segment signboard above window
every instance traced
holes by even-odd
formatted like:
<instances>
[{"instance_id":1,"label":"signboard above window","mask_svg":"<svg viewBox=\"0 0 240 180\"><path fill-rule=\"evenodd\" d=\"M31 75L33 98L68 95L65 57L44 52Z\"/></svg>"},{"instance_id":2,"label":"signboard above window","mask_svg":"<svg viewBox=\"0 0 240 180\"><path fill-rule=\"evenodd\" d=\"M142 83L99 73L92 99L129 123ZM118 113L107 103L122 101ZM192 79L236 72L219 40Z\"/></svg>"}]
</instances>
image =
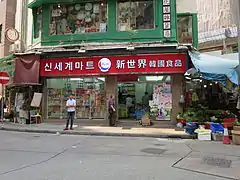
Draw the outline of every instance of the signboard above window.
<instances>
[{"instance_id":1,"label":"signboard above window","mask_svg":"<svg viewBox=\"0 0 240 180\"><path fill-rule=\"evenodd\" d=\"M41 65L40 72L41 76L61 76L65 75L70 76L74 76L85 75L83 76L106 75L133 74L143 73L148 74L154 74L159 73L163 74L178 73L185 73L186 69L186 54L160 54L158 55L147 55L125 56L108 56L104 57L68 58L46 59L41 59Z\"/></svg>"}]
</instances>

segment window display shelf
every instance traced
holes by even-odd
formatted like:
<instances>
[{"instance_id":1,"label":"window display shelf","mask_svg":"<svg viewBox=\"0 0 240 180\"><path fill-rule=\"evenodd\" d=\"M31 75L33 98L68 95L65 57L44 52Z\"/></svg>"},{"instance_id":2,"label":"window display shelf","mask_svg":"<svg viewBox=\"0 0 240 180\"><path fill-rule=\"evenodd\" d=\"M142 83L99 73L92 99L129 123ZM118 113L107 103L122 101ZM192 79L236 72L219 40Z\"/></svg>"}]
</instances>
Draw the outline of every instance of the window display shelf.
<instances>
[{"instance_id":1,"label":"window display shelf","mask_svg":"<svg viewBox=\"0 0 240 180\"><path fill-rule=\"evenodd\" d=\"M73 94L75 101L76 99L76 111L75 118L78 119L100 119L105 118L106 108L105 96L104 89L99 90L99 86L95 86L93 83L85 84L89 86L85 86L83 87L71 88L75 85L67 83L65 83L65 88L60 89L48 88L48 99L47 103L48 111L48 118L53 118L66 119L67 117L67 113L66 102L71 94L72 96Z\"/></svg>"},{"instance_id":2,"label":"window display shelf","mask_svg":"<svg viewBox=\"0 0 240 180\"><path fill-rule=\"evenodd\" d=\"M52 119L56 118L60 118L61 116L61 112L60 114L61 108L61 89L55 89L51 88L49 89L48 90L48 105L47 103L48 111L48 118Z\"/></svg>"}]
</instances>

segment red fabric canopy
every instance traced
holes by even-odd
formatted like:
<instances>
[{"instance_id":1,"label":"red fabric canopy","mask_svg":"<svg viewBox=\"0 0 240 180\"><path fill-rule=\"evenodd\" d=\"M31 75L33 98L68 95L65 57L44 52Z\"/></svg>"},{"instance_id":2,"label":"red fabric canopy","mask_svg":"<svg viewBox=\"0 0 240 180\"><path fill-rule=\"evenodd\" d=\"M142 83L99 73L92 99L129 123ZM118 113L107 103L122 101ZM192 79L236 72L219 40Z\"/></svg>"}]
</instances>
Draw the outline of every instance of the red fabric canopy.
<instances>
[{"instance_id":1,"label":"red fabric canopy","mask_svg":"<svg viewBox=\"0 0 240 180\"><path fill-rule=\"evenodd\" d=\"M39 78L40 60L40 56L38 55L32 54L28 55L30 54L27 55L17 56L15 60L15 69L14 80L14 84L39 84Z\"/></svg>"}]
</instances>

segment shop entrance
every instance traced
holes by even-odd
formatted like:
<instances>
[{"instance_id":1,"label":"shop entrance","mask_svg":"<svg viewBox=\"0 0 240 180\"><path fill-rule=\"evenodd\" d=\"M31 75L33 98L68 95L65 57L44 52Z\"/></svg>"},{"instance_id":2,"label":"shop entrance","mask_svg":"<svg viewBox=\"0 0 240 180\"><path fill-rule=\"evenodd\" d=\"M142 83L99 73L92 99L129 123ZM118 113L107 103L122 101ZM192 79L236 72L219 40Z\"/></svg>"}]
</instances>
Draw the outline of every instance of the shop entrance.
<instances>
[{"instance_id":1,"label":"shop entrance","mask_svg":"<svg viewBox=\"0 0 240 180\"><path fill-rule=\"evenodd\" d=\"M118 92L118 118L121 120L140 120L144 114L149 114L152 120L163 120L170 121L171 117L172 102L171 81L171 76L139 76L136 81L120 82L117 84Z\"/></svg>"},{"instance_id":2,"label":"shop entrance","mask_svg":"<svg viewBox=\"0 0 240 180\"><path fill-rule=\"evenodd\" d=\"M105 78L57 78L55 79L47 79L47 86L48 90L47 99L47 119L67 119L66 105L65 107L66 102L70 95L70 94L74 96L76 100L77 107L76 108L76 119L104 119L106 112L105 89L104 91Z\"/></svg>"}]
</instances>

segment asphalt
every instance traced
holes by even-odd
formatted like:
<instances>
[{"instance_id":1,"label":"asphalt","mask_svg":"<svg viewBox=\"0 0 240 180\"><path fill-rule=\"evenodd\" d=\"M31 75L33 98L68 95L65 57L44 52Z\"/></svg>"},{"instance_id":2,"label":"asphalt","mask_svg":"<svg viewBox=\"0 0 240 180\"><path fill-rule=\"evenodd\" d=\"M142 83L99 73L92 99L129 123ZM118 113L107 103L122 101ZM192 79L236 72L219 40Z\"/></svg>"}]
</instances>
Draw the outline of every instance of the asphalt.
<instances>
[{"instance_id":1,"label":"asphalt","mask_svg":"<svg viewBox=\"0 0 240 180\"><path fill-rule=\"evenodd\" d=\"M127 138L121 137L91 136L79 136L48 134L26 133L14 132L0 131L0 180L14 180L18 179L25 180L80 180L78 179L89 180L95 179L102 180L121 180L125 179L130 180L157 180L161 179L168 180L236 180L240 178L239 163L240 165L240 146L226 145L216 142L204 142L195 140L183 139L142 138L131 137ZM208 162L203 160L210 157L211 161Z\"/></svg>"}]
</instances>

